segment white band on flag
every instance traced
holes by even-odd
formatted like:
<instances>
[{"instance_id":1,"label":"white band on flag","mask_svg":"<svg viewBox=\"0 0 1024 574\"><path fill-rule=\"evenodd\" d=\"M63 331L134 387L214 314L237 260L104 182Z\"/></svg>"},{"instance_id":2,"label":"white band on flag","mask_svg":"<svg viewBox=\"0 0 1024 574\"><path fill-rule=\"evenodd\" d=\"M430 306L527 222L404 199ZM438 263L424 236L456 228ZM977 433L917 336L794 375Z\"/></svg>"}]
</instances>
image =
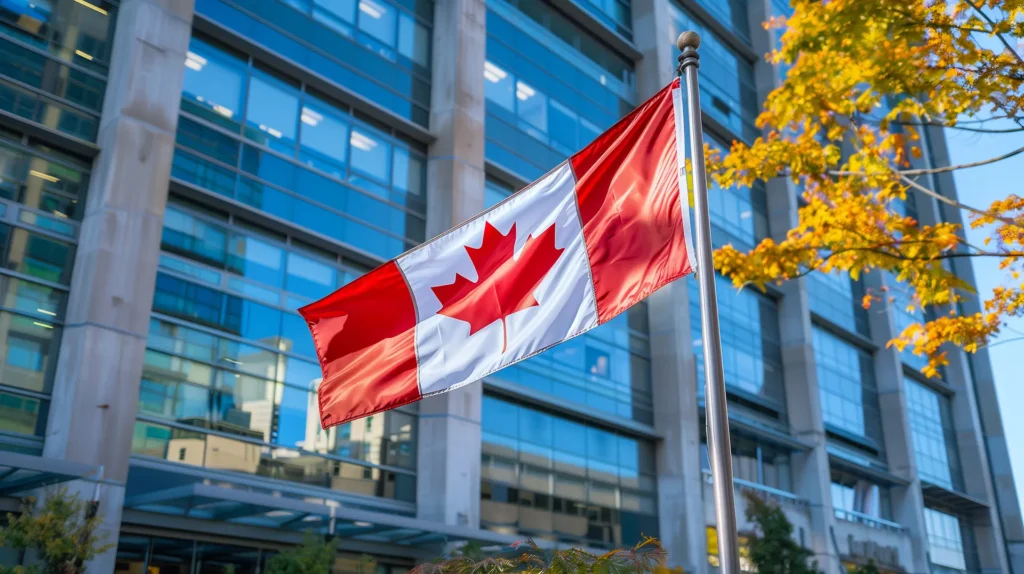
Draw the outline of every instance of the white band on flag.
<instances>
[{"instance_id":1,"label":"white band on flag","mask_svg":"<svg viewBox=\"0 0 1024 574\"><path fill-rule=\"evenodd\" d=\"M672 89L672 97L675 122L676 151L678 168L679 188L687 258L692 269L697 272L697 261L693 255L693 251L689 205L690 188L687 184L685 161L685 148L686 144L684 122L685 109L682 98L682 91L679 87Z\"/></svg>"}]
</instances>

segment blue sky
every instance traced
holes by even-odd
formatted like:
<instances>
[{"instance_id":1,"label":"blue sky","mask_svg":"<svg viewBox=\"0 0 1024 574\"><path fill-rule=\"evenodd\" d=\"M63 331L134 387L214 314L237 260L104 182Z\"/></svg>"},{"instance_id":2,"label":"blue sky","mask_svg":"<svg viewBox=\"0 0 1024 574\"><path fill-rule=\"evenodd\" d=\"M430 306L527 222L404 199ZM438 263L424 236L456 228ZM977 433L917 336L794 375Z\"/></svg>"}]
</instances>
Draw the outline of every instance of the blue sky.
<instances>
[{"instance_id":1,"label":"blue sky","mask_svg":"<svg viewBox=\"0 0 1024 574\"><path fill-rule=\"evenodd\" d=\"M1006 330L988 347L995 376L1003 423L1009 448L1019 499L1024 500L1024 417L1016 416L1014 410L1024 403L1024 378L1020 374L1020 358L1024 352L1024 319L1016 318L1010 322L1010 328L1017 332ZM990 165L955 171L956 186L961 202L976 207L985 207L995 200L1011 193L1023 194L1024 190L1019 184L1024 173L1024 153L1012 158ZM998 134L981 134L947 129L947 142L952 164L959 164L988 159L1018 148L1024 145L1024 133ZM994 286L1009 284L1007 273L998 270L998 259L976 258L973 262L979 293L983 296L990 295ZM968 240L973 244L980 245L989 231L967 229ZM985 124L986 128L998 129L1014 127L1013 123L993 121Z\"/></svg>"}]
</instances>

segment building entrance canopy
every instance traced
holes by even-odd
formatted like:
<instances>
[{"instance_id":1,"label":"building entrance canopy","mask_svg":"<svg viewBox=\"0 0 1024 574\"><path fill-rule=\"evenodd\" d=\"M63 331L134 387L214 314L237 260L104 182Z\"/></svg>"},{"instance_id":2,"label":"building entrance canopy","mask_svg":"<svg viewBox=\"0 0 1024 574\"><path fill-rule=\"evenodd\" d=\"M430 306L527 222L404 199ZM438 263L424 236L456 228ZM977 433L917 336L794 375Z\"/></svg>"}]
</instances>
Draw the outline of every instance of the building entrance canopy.
<instances>
[{"instance_id":1,"label":"building entrance canopy","mask_svg":"<svg viewBox=\"0 0 1024 574\"><path fill-rule=\"evenodd\" d=\"M385 509L377 510L367 508L375 501L352 501L331 499L331 492L314 492L284 484L269 487L265 481L258 489L239 481L234 483L225 475L206 477L191 473L175 473L163 465L159 469L146 464L136 465L133 460L124 507L129 510L239 525L332 535L343 539L409 549L422 548L427 556L436 556L439 548L449 543L472 542L497 550L522 540L522 537L422 520Z\"/></svg>"},{"instance_id":2,"label":"building entrance canopy","mask_svg":"<svg viewBox=\"0 0 1024 574\"><path fill-rule=\"evenodd\" d=\"M100 472L97 467L75 462L12 452L0 452L0 496L9 496L24 495L35 489L59 484L78 479L97 480Z\"/></svg>"}]
</instances>

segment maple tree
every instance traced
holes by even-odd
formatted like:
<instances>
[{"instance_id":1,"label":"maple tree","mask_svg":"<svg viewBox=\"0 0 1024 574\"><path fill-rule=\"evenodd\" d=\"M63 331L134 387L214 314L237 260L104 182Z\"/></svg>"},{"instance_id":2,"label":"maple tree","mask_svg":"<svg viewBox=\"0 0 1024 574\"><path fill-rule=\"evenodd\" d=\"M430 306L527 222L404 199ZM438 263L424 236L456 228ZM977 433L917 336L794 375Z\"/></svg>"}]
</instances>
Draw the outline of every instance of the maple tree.
<instances>
[{"instance_id":1,"label":"maple tree","mask_svg":"<svg viewBox=\"0 0 1024 574\"><path fill-rule=\"evenodd\" d=\"M962 201L942 195L933 181L942 174L1001 161L1024 151L1023 146L982 162L936 168L928 164L927 132L942 129L979 133L1024 133L1024 58L1019 47L1024 34L1024 0L911 0L900 2L885 0L791 0L792 15L765 24L781 33L780 46L768 59L787 68L784 82L768 95L756 124L764 134L751 143L734 142L728 155L705 149L709 173L721 187L749 185L785 176L800 186L802 199L796 226L783 237L765 240L747 252L727 244L715 253L715 266L738 286L766 284L800 277L812 272L845 272L855 279L872 270L892 274L906 292L908 311L933 310L932 318L909 325L889 343L929 358L923 373L933 377L947 361L943 346L951 343L973 352L999 334L1007 318L1024 313L1024 285L1019 274L1024 254L1024 198L1012 193L988 205L974 205L970 189L959 189ZM974 290L951 271L951 259L995 257L1006 272L1006 283L991 293L980 294L979 312L962 312L960 305ZM959 212L968 225L988 234L982 246L968 243L959 221L916 221L901 209L909 194ZM869 293L863 305L894 297L892 291ZM993 120L1011 124L1009 128L991 128Z\"/></svg>"},{"instance_id":2,"label":"maple tree","mask_svg":"<svg viewBox=\"0 0 1024 574\"><path fill-rule=\"evenodd\" d=\"M509 315L538 305L533 293L565 249L555 247L555 228L554 223L538 235L528 237L518 257L514 259L516 238L516 223L512 225L508 233L503 235L489 222L485 222L483 237L480 247L464 246L478 275L477 281L471 281L458 273L452 284L431 288L443 307L437 312L470 324L470 336L499 320L502 324L503 341L502 354L507 349L507 332L506 319Z\"/></svg>"}]
</instances>

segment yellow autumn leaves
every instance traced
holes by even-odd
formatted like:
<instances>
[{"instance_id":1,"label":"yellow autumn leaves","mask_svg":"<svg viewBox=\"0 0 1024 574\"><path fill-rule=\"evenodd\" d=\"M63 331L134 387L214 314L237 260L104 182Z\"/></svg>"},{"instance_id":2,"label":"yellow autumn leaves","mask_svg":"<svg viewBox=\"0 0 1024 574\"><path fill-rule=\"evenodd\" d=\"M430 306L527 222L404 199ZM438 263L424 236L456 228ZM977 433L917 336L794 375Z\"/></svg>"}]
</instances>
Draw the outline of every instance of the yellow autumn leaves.
<instances>
[{"instance_id":1,"label":"yellow autumn leaves","mask_svg":"<svg viewBox=\"0 0 1024 574\"><path fill-rule=\"evenodd\" d=\"M793 0L794 15L786 21L776 19L766 25L784 29L780 47L768 60L789 65L785 82L768 96L757 122L764 135L748 145L737 141L725 156L705 148L709 174L720 186L744 186L785 176L800 186L802 200L797 225L784 236L765 240L748 252L725 246L715 253L715 266L739 287L794 279L811 272L846 272L855 278L874 270L890 272L911 291L911 308L933 310L934 320L912 325L889 344L929 356L928 375L947 362L942 347L951 343L972 352L998 332L1006 317L1024 312L1024 286L1016 273L1024 258L1024 199L1010 194L1017 182L991 182L1007 188L1007 197L990 205L971 205L971 189L959 189L959 202L939 194L935 177L952 169L936 169L927 162L929 137L947 127L985 133L984 117L1007 118L1018 124L1024 146L1024 61L1016 50L1024 35L1024 1L892 2L885 0ZM973 294L969 285L950 271L950 261L968 257L997 257L1008 273L1006 285L992 294L982 294L977 312L962 314L960 302ZM921 222L903 214L910 189L922 200L937 201L947 210L956 209L974 227L990 233L983 246L969 245L958 220ZM889 298L884 292L866 296L865 305Z\"/></svg>"}]
</instances>

